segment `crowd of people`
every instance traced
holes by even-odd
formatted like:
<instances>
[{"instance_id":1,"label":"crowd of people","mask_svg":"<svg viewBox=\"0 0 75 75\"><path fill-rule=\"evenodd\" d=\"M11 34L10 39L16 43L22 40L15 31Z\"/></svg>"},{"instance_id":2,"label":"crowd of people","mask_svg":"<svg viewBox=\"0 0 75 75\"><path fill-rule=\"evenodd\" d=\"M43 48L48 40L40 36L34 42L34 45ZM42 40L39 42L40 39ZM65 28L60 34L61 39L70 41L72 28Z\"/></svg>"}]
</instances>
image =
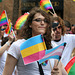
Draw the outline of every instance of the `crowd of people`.
<instances>
[{"instance_id":1,"label":"crowd of people","mask_svg":"<svg viewBox=\"0 0 75 75\"><path fill-rule=\"evenodd\" d=\"M71 53L72 55L73 50L75 47L75 27L74 23L72 26L67 20L63 20L60 16L57 16L56 14L52 16L48 13L47 13L39 8L40 7L36 7L32 8L29 12L30 13L29 16L28 16L26 21L22 28L19 30L19 34L16 34L16 37L14 37L12 31L8 36L5 32L5 28L6 30L7 25L1 26L0 29L0 75L68 75L64 68L65 68L65 67L71 58ZM66 45L62 54L60 61L59 61L56 59L50 59L47 61L47 65L45 66L41 64L40 65L37 61L26 65L25 66L21 55L20 49L20 45L24 42L29 38L39 35L40 34L42 34L44 38L46 45L47 49L50 49L55 47L63 43L64 42L66 42Z\"/></svg>"}]
</instances>

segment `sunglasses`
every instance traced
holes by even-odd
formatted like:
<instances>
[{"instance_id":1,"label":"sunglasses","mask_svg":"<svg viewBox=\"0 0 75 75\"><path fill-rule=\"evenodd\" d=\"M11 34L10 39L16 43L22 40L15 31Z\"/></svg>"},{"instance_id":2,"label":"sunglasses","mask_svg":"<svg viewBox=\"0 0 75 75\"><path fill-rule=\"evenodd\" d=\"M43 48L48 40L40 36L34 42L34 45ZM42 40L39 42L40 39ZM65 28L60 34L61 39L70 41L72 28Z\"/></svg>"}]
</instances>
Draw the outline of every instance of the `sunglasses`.
<instances>
[{"instance_id":1,"label":"sunglasses","mask_svg":"<svg viewBox=\"0 0 75 75\"><path fill-rule=\"evenodd\" d=\"M32 21L40 22L45 21L43 22L47 23L49 22L45 19L42 19L44 20L37 18L39 19L35 19Z\"/></svg>"},{"instance_id":2,"label":"sunglasses","mask_svg":"<svg viewBox=\"0 0 75 75\"><path fill-rule=\"evenodd\" d=\"M3 29L0 30L3 31L7 28L3 28Z\"/></svg>"},{"instance_id":3,"label":"sunglasses","mask_svg":"<svg viewBox=\"0 0 75 75\"><path fill-rule=\"evenodd\" d=\"M61 29L62 27L63 26L60 26L53 28L53 31L56 31L58 29L56 28Z\"/></svg>"}]
</instances>

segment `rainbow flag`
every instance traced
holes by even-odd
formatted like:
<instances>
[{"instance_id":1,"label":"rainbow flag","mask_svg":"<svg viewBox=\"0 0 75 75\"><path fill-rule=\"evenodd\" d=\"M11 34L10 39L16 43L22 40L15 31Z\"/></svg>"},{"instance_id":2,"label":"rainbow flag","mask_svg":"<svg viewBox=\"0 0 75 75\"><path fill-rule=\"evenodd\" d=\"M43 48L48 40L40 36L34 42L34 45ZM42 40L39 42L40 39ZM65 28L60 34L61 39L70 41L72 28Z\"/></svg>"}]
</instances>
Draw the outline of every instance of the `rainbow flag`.
<instances>
[{"instance_id":1,"label":"rainbow flag","mask_svg":"<svg viewBox=\"0 0 75 75\"><path fill-rule=\"evenodd\" d=\"M40 3L40 8L44 10L47 9L45 10L53 9L52 5L50 1L51 0L41 0Z\"/></svg>"},{"instance_id":2,"label":"rainbow flag","mask_svg":"<svg viewBox=\"0 0 75 75\"><path fill-rule=\"evenodd\" d=\"M10 34L12 31L12 25L10 20L7 21L9 22L6 30L5 29L6 34Z\"/></svg>"},{"instance_id":3,"label":"rainbow flag","mask_svg":"<svg viewBox=\"0 0 75 75\"><path fill-rule=\"evenodd\" d=\"M15 26L14 24L14 29L18 29L16 30L20 29L21 29L21 28L24 24L27 19L27 18L29 14L30 13L25 13L25 14L18 18L18 21L17 19Z\"/></svg>"},{"instance_id":4,"label":"rainbow flag","mask_svg":"<svg viewBox=\"0 0 75 75\"><path fill-rule=\"evenodd\" d=\"M45 55L40 61L39 59L39 64L40 64L49 59L53 59L51 58L56 59L58 59L59 60L61 56L63 51L66 44L65 42L56 47L45 51Z\"/></svg>"},{"instance_id":5,"label":"rainbow flag","mask_svg":"<svg viewBox=\"0 0 75 75\"><path fill-rule=\"evenodd\" d=\"M8 20L7 15L5 10L4 10L1 15L0 22L0 26L2 26L6 24L8 24Z\"/></svg>"},{"instance_id":6,"label":"rainbow flag","mask_svg":"<svg viewBox=\"0 0 75 75\"><path fill-rule=\"evenodd\" d=\"M25 41L20 47L21 54L24 62L24 64L28 64L38 60L42 58L45 54L46 46L44 41L42 37L42 35L38 35L36 36L35 36Z\"/></svg>"},{"instance_id":7,"label":"rainbow flag","mask_svg":"<svg viewBox=\"0 0 75 75\"><path fill-rule=\"evenodd\" d=\"M66 72L67 70L68 75L75 75L75 55L68 63L65 67Z\"/></svg>"}]
</instances>

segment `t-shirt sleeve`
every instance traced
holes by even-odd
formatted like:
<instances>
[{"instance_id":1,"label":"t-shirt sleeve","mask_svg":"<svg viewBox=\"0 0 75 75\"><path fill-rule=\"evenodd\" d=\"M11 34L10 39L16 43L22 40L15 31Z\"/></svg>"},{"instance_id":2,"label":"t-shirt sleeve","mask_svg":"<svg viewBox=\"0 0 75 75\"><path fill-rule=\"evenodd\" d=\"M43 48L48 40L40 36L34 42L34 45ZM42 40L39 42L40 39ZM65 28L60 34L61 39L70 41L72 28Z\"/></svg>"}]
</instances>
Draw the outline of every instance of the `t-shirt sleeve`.
<instances>
[{"instance_id":1,"label":"t-shirt sleeve","mask_svg":"<svg viewBox=\"0 0 75 75\"><path fill-rule=\"evenodd\" d=\"M8 55L9 54L15 58L18 59L20 57L21 53L20 52L20 48L18 44L14 42L10 47L8 51Z\"/></svg>"}]
</instances>

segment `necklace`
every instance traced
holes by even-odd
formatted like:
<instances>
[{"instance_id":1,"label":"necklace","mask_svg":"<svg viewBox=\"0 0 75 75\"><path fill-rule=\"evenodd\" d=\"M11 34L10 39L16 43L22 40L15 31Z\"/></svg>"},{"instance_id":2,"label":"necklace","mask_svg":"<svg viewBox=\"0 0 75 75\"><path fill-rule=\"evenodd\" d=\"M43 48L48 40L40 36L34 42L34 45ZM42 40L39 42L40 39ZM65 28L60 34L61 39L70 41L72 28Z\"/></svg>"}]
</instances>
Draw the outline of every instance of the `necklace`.
<instances>
[{"instance_id":1,"label":"necklace","mask_svg":"<svg viewBox=\"0 0 75 75\"><path fill-rule=\"evenodd\" d=\"M43 62L42 65L45 66L48 64L48 60L47 60Z\"/></svg>"}]
</instances>

